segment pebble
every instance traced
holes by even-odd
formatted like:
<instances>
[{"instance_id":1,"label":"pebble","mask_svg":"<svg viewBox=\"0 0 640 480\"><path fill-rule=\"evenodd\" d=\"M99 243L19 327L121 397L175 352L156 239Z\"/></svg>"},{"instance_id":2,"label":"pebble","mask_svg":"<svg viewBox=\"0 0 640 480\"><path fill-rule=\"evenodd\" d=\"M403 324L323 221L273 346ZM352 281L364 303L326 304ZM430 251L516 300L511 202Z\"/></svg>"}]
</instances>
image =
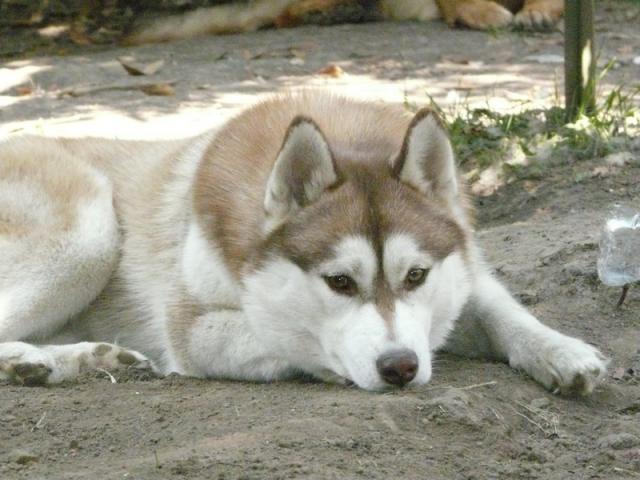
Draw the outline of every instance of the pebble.
<instances>
[{"instance_id":1,"label":"pebble","mask_svg":"<svg viewBox=\"0 0 640 480\"><path fill-rule=\"evenodd\" d=\"M632 152L626 151L622 151L624 152L619 152L610 154L605 157L604 160L606 164L614 166L623 166L626 164L632 164L636 160L636 156Z\"/></svg>"},{"instance_id":2,"label":"pebble","mask_svg":"<svg viewBox=\"0 0 640 480\"><path fill-rule=\"evenodd\" d=\"M482 419L477 409L475 404L467 393L460 389L455 388L451 388L440 395L427 401L425 405L431 411L429 416L437 421L439 416L444 416L451 420L457 421L463 424L472 425L479 425Z\"/></svg>"},{"instance_id":3,"label":"pebble","mask_svg":"<svg viewBox=\"0 0 640 480\"><path fill-rule=\"evenodd\" d=\"M547 408L550 404L550 400L544 397L540 397L532 400L529 405L530 408L535 409L543 409Z\"/></svg>"},{"instance_id":4,"label":"pebble","mask_svg":"<svg viewBox=\"0 0 640 480\"><path fill-rule=\"evenodd\" d=\"M545 64L557 64L564 63L564 56L556 54L540 54L538 55L531 55L524 58L524 60L531 61L538 63Z\"/></svg>"},{"instance_id":5,"label":"pebble","mask_svg":"<svg viewBox=\"0 0 640 480\"><path fill-rule=\"evenodd\" d=\"M609 448L617 450L632 448L636 446L640 445L640 438L634 435L627 433L619 433L607 435L601 438L598 443L600 447L605 448Z\"/></svg>"},{"instance_id":6,"label":"pebble","mask_svg":"<svg viewBox=\"0 0 640 480\"><path fill-rule=\"evenodd\" d=\"M532 290L525 290L515 294L516 298L524 305L533 305L539 302L539 298L536 292Z\"/></svg>"}]
</instances>

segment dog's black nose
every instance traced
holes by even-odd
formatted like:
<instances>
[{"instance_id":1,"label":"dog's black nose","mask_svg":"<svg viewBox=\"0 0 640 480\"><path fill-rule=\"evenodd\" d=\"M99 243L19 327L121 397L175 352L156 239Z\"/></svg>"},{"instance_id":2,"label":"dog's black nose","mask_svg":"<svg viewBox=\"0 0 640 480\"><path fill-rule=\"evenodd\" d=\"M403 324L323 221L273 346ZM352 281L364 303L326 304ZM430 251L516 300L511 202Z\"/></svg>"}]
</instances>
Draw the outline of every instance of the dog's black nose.
<instances>
[{"instance_id":1,"label":"dog's black nose","mask_svg":"<svg viewBox=\"0 0 640 480\"><path fill-rule=\"evenodd\" d=\"M387 383L401 387L408 383L415 378L418 368L418 359L416 354L412 350L406 349L400 349L385 353L378 358L376 362L377 369L383 380Z\"/></svg>"}]
</instances>

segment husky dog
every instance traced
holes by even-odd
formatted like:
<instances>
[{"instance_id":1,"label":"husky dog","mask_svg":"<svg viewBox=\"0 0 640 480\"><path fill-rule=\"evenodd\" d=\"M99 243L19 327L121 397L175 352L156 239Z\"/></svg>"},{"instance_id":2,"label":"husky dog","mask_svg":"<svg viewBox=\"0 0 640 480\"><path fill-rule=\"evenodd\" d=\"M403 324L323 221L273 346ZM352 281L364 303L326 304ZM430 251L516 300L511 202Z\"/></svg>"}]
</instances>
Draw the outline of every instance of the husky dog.
<instances>
[{"instance_id":1,"label":"husky dog","mask_svg":"<svg viewBox=\"0 0 640 480\"><path fill-rule=\"evenodd\" d=\"M200 377L263 381L289 378L302 373L330 382L352 382L367 391L429 382L433 351L444 348L461 355L497 358L525 371L549 389L589 394L605 373L605 359L595 348L543 325L514 300L484 264L476 242L450 142L438 117L427 108L412 116L401 106L352 100L319 90L278 95L255 105L212 132L190 140L163 143L17 137L0 146L0 377L21 384L48 384L72 378L84 369L132 365Z\"/></svg>"},{"instance_id":2,"label":"husky dog","mask_svg":"<svg viewBox=\"0 0 640 480\"><path fill-rule=\"evenodd\" d=\"M530 29L549 29L560 19L564 10L563 0L251 0L202 8L135 27L123 40L125 44L134 45L183 39L205 34L219 34L254 31L269 26L284 27L305 23L334 23L379 20L419 21L424 22L442 18L450 25L461 25L480 30L503 27L513 24Z\"/></svg>"}]
</instances>

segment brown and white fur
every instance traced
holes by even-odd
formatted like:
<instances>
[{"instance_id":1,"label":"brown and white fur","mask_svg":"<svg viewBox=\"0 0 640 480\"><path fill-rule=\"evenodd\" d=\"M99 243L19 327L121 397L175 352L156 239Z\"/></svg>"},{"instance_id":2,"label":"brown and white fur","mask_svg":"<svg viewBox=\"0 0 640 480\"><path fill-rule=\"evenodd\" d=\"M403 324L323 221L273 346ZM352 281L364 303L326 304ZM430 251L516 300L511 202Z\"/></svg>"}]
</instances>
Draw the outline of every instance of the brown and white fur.
<instances>
[{"instance_id":1,"label":"brown and white fur","mask_svg":"<svg viewBox=\"0 0 640 480\"><path fill-rule=\"evenodd\" d=\"M160 19L138 27L124 39L124 44L135 45L183 39L206 34L221 34L253 31L270 26L285 27L307 22L309 17L313 22L313 14L319 14L330 19L335 15L337 21L349 21L349 15L341 11L350 7L364 11L366 17L389 20L425 22L443 18L450 26L459 25L481 30L504 27L512 24L529 29L549 29L561 18L564 9L563 0L252 0L248 2L233 3L201 8L182 14Z\"/></svg>"},{"instance_id":2,"label":"brown and white fur","mask_svg":"<svg viewBox=\"0 0 640 480\"><path fill-rule=\"evenodd\" d=\"M18 137L0 146L0 377L22 384L56 383L74 377L83 369L134 365L201 377L267 381L287 378L303 373L328 381L353 382L364 389L379 390L391 385L419 385L430 381L432 352L442 348L464 355L497 358L525 371L547 388L589 394L605 372L605 360L595 348L543 325L512 298L481 260L450 143L437 115L426 109L411 117L402 106L356 101L318 90L278 95L249 108L217 130L193 139L166 143Z\"/></svg>"}]
</instances>

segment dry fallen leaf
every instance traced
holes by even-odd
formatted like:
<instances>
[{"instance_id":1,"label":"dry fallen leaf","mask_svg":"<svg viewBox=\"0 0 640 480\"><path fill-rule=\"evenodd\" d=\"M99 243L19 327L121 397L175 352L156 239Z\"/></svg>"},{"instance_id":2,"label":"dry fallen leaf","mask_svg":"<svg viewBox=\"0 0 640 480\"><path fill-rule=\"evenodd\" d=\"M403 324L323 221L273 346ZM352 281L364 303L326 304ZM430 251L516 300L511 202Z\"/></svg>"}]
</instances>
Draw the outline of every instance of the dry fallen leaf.
<instances>
[{"instance_id":1,"label":"dry fallen leaf","mask_svg":"<svg viewBox=\"0 0 640 480\"><path fill-rule=\"evenodd\" d=\"M76 96L90 95L107 91L113 91L134 90L141 91L149 95L158 95L169 96L175 93L172 85L176 83L176 80L167 80L161 83L155 83L135 81L131 81L124 83L120 83L101 85L78 86L63 89L56 92L56 97L61 98L68 96Z\"/></svg>"},{"instance_id":2,"label":"dry fallen leaf","mask_svg":"<svg viewBox=\"0 0 640 480\"><path fill-rule=\"evenodd\" d=\"M303 59L304 60L306 56L306 52L301 49L292 47L288 49L290 56L297 58Z\"/></svg>"},{"instance_id":3,"label":"dry fallen leaf","mask_svg":"<svg viewBox=\"0 0 640 480\"><path fill-rule=\"evenodd\" d=\"M44 27L37 30L38 33L41 37L46 38L54 39L60 37L65 34L69 31L69 25L49 25Z\"/></svg>"},{"instance_id":4,"label":"dry fallen leaf","mask_svg":"<svg viewBox=\"0 0 640 480\"><path fill-rule=\"evenodd\" d=\"M83 31L72 27L69 31L69 37L72 41L74 43L78 45L91 45L94 43L90 37Z\"/></svg>"},{"instance_id":5,"label":"dry fallen leaf","mask_svg":"<svg viewBox=\"0 0 640 480\"><path fill-rule=\"evenodd\" d=\"M155 74L164 64L164 60L160 60L149 63L144 63L136 61L134 57L128 56L124 57L118 57L117 60L126 71L132 76L151 75Z\"/></svg>"},{"instance_id":6,"label":"dry fallen leaf","mask_svg":"<svg viewBox=\"0 0 640 480\"><path fill-rule=\"evenodd\" d=\"M145 86L140 88L141 91L148 95L157 96L172 96L176 93L174 89L171 85L164 83L154 84Z\"/></svg>"},{"instance_id":7,"label":"dry fallen leaf","mask_svg":"<svg viewBox=\"0 0 640 480\"><path fill-rule=\"evenodd\" d=\"M345 74L344 70L339 66L335 64L330 64L316 72L317 74L329 76L335 78L339 78Z\"/></svg>"},{"instance_id":8,"label":"dry fallen leaf","mask_svg":"<svg viewBox=\"0 0 640 480\"><path fill-rule=\"evenodd\" d=\"M20 86L16 87L16 93L20 96L24 96L31 95L33 92L33 88L30 86L22 85L24 86Z\"/></svg>"},{"instance_id":9,"label":"dry fallen leaf","mask_svg":"<svg viewBox=\"0 0 640 480\"><path fill-rule=\"evenodd\" d=\"M629 55L633 53L634 49L631 45L624 45L618 48L617 47L617 52L624 55Z\"/></svg>"}]
</instances>

